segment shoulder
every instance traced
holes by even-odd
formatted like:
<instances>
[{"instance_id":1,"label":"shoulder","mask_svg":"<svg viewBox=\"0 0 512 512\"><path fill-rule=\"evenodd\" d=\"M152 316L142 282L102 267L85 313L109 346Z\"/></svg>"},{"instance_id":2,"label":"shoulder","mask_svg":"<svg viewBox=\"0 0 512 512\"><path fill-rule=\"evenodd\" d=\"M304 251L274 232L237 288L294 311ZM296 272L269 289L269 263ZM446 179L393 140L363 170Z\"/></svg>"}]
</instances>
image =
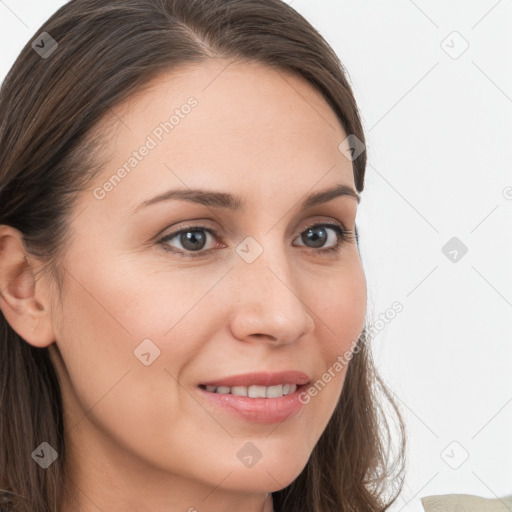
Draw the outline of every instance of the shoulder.
<instances>
[{"instance_id":1,"label":"shoulder","mask_svg":"<svg viewBox=\"0 0 512 512\"><path fill-rule=\"evenodd\" d=\"M512 495L499 498L492 499L466 494L447 494L445 495L434 495L421 497L421 501L425 512L512 512Z\"/></svg>"}]
</instances>

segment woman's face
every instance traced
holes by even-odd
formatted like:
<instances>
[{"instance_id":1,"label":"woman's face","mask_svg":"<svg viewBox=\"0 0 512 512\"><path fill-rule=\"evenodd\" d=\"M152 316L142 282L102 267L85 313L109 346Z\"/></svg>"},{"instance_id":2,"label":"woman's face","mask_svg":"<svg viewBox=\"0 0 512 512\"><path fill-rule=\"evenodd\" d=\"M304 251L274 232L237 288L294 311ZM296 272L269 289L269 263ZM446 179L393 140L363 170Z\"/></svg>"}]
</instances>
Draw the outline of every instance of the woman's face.
<instances>
[{"instance_id":1,"label":"woman's face","mask_svg":"<svg viewBox=\"0 0 512 512\"><path fill-rule=\"evenodd\" d=\"M354 232L357 200L347 193L301 209L307 196L342 185L355 191L352 164L337 147L347 136L323 97L302 79L255 64L211 60L206 64L191 65L154 80L152 87L110 112L116 124L105 133L105 143L111 158L94 184L78 198L72 217L72 241L62 261L64 278L62 304L51 311L56 344L50 347L63 389L70 466L78 487L133 497L140 485L142 501L158 498L164 482L180 483L179 489L193 497L203 496L205 504L226 492L269 492L285 487L301 472L332 414L341 392L347 368L334 365L353 345L363 327L366 308L366 283L356 243L349 233L344 242L335 226ZM330 368L332 379L302 405L297 391L286 398L257 398L207 391L199 386L251 373L302 372L311 386ZM264 382L250 376L246 379L227 383L233 392L244 394L244 386L275 384L262 393L281 394L280 384L293 384L299 376L289 373ZM173 190L188 196L150 201ZM324 252L339 243L338 251ZM198 188L210 194L191 193ZM250 394L263 392L258 386Z\"/></svg>"}]
</instances>

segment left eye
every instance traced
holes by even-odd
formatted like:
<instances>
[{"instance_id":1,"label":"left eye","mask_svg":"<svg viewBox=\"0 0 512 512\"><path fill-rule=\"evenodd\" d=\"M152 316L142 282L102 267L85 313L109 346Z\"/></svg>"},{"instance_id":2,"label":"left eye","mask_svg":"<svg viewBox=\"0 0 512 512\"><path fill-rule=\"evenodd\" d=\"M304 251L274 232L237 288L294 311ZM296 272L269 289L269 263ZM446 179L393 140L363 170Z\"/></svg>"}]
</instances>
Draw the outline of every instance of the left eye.
<instances>
[{"instance_id":1,"label":"left eye","mask_svg":"<svg viewBox=\"0 0 512 512\"><path fill-rule=\"evenodd\" d=\"M158 241L165 250L184 256L191 257L197 257L205 255L210 250L202 250L206 244L207 238L205 232L217 239L220 238L214 229L203 226L191 226L165 236ZM344 241L348 241L350 237L351 232L336 224L315 224L306 228L298 238L304 243L299 245L305 246L305 242L313 243L313 246L309 246L310 249L317 249L316 252L327 252L339 250ZM174 249L168 242L177 237L182 248ZM327 242L332 244L326 248L322 246Z\"/></svg>"},{"instance_id":2,"label":"left eye","mask_svg":"<svg viewBox=\"0 0 512 512\"><path fill-rule=\"evenodd\" d=\"M315 245L311 248L320 248L320 250L328 251L336 249L345 240L346 236L345 230L338 225L330 224L316 224L306 229L298 239L307 240ZM331 240L331 246L326 248L322 246L327 241ZM331 232L331 236L329 236L329 229Z\"/></svg>"}]
</instances>

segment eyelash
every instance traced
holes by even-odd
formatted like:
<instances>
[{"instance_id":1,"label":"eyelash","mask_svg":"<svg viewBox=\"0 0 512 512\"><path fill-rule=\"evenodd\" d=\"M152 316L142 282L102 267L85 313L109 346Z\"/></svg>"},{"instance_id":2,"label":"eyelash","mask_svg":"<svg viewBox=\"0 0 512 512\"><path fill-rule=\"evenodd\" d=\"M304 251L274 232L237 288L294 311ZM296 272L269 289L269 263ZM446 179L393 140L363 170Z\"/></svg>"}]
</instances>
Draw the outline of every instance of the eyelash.
<instances>
[{"instance_id":1,"label":"eyelash","mask_svg":"<svg viewBox=\"0 0 512 512\"><path fill-rule=\"evenodd\" d=\"M189 225L184 227L178 231L165 235L158 240L158 243L162 245L163 249L174 254L184 257L196 258L203 257L208 253L214 249L204 251L186 252L179 250L172 249L166 242L185 232L203 230L208 232L218 239L219 236L216 230L210 227L202 225ZM341 225L330 223L314 223L305 227L301 234L310 229L316 227L327 227L333 229L337 234L337 243L332 247L325 249L318 249L308 248L314 252L318 252L322 254L336 254L340 251L343 244L353 241L355 239L354 232L345 228Z\"/></svg>"}]
</instances>

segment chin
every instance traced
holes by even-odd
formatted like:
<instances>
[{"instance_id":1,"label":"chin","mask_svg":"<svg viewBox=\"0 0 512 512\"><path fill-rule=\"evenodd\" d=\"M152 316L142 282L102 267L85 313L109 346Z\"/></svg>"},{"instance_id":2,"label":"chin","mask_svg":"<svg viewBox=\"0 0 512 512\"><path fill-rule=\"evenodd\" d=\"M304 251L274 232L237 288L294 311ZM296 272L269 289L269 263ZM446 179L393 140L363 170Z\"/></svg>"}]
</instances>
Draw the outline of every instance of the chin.
<instances>
[{"instance_id":1,"label":"chin","mask_svg":"<svg viewBox=\"0 0 512 512\"><path fill-rule=\"evenodd\" d=\"M296 461L287 459L284 456L279 463L272 464L268 463L264 464L262 459L251 468L236 468L224 482L223 487L236 491L263 493L276 492L290 485L300 474L307 463L307 460Z\"/></svg>"}]
</instances>

